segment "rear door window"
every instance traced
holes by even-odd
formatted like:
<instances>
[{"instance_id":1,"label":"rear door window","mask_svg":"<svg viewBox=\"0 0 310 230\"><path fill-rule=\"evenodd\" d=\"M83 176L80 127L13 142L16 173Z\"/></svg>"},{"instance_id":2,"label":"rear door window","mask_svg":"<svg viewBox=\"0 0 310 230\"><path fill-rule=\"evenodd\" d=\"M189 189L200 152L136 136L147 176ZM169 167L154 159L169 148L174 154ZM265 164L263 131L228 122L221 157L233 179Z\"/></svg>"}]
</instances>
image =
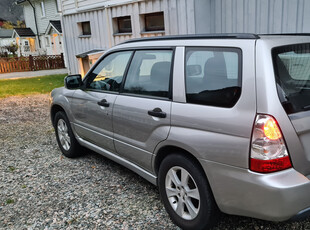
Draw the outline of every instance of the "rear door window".
<instances>
[{"instance_id":1,"label":"rear door window","mask_svg":"<svg viewBox=\"0 0 310 230\"><path fill-rule=\"evenodd\" d=\"M126 93L167 98L169 97L170 81L173 52L172 50L140 50L135 52L135 53L128 71L124 86L124 92Z\"/></svg>"},{"instance_id":2,"label":"rear door window","mask_svg":"<svg viewBox=\"0 0 310 230\"><path fill-rule=\"evenodd\" d=\"M186 97L188 103L207 105L222 107L232 107L239 99L241 92L241 50L234 48L195 48L186 48L186 61L185 65L186 85Z\"/></svg>"},{"instance_id":3,"label":"rear door window","mask_svg":"<svg viewBox=\"0 0 310 230\"><path fill-rule=\"evenodd\" d=\"M306 44L300 44L277 47L272 50L273 60L278 93L281 102L286 112L290 114L302 111L310 110L310 43Z\"/></svg>"}]
</instances>

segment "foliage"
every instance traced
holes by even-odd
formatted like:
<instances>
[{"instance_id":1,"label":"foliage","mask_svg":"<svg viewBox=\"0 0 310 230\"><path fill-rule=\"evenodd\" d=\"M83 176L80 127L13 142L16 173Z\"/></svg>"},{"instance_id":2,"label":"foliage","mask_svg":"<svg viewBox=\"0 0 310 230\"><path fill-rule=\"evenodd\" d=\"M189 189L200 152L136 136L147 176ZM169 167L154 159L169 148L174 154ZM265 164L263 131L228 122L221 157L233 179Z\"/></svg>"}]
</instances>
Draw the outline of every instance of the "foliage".
<instances>
[{"instance_id":1,"label":"foliage","mask_svg":"<svg viewBox=\"0 0 310 230\"><path fill-rule=\"evenodd\" d=\"M14 27L13 23L9 21L4 21L6 22L3 22L2 28L7 29L13 29Z\"/></svg>"},{"instance_id":2,"label":"foliage","mask_svg":"<svg viewBox=\"0 0 310 230\"><path fill-rule=\"evenodd\" d=\"M1 28L6 29L22 28L26 28L26 26L25 21L17 20L16 24L12 23L14 22L8 21L4 21L2 26L1 27Z\"/></svg>"},{"instance_id":3,"label":"foliage","mask_svg":"<svg viewBox=\"0 0 310 230\"><path fill-rule=\"evenodd\" d=\"M12 199L7 199L6 202L6 204L13 204L15 201Z\"/></svg>"},{"instance_id":4,"label":"foliage","mask_svg":"<svg viewBox=\"0 0 310 230\"><path fill-rule=\"evenodd\" d=\"M0 57L8 57L8 54L13 54L13 57L16 56L16 53L18 49L18 45L16 44L11 43L11 45L4 46L0 47Z\"/></svg>"},{"instance_id":5,"label":"foliage","mask_svg":"<svg viewBox=\"0 0 310 230\"><path fill-rule=\"evenodd\" d=\"M0 58L4 58L8 57L8 53L6 48L4 47L0 47Z\"/></svg>"},{"instance_id":6,"label":"foliage","mask_svg":"<svg viewBox=\"0 0 310 230\"><path fill-rule=\"evenodd\" d=\"M13 54L14 57L18 49L18 45L16 44L11 43L11 45L7 46L4 47L6 48L8 52Z\"/></svg>"},{"instance_id":7,"label":"foliage","mask_svg":"<svg viewBox=\"0 0 310 230\"><path fill-rule=\"evenodd\" d=\"M48 93L55 88L59 87L64 86L64 80L65 74L61 74L59 75L50 75L46 76L29 78L13 79L0 80L0 98L8 97L9 96L20 95L39 94Z\"/></svg>"},{"instance_id":8,"label":"foliage","mask_svg":"<svg viewBox=\"0 0 310 230\"><path fill-rule=\"evenodd\" d=\"M26 28L26 26L25 21L23 21L17 20L17 26L14 28Z\"/></svg>"}]
</instances>

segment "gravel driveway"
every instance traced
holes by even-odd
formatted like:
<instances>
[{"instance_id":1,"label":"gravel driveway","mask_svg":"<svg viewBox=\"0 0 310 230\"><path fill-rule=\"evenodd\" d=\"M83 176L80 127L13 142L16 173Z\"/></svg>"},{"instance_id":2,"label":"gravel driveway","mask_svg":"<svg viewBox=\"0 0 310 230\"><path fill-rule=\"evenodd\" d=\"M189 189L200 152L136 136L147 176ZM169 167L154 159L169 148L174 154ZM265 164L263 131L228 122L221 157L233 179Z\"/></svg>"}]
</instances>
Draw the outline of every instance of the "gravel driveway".
<instances>
[{"instance_id":1,"label":"gravel driveway","mask_svg":"<svg viewBox=\"0 0 310 230\"><path fill-rule=\"evenodd\" d=\"M53 128L50 123L48 105L48 95L34 95L27 97L11 97L4 99L0 99L0 223L0 229L177 229L170 220L160 202L157 188L129 170L101 156L90 151L78 159L67 159L62 156L57 146ZM242 217L223 215L216 229L306 229L310 229L309 219L301 222L278 224Z\"/></svg>"}]
</instances>

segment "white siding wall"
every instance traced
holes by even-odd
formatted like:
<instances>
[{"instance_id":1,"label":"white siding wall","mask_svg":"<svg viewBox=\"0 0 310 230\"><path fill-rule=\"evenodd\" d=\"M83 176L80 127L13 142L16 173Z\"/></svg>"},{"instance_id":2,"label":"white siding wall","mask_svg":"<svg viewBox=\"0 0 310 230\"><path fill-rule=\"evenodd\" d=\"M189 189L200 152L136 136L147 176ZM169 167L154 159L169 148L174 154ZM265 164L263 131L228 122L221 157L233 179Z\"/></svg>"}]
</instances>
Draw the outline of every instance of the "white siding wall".
<instances>
[{"instance_id":1,"label":"white siding wall","mask_svg":"<svg viewBox=\"0 0 310 230\"><path fill-rule=\"evenodd\" d=\"M64 35L66 39L66 50L69 62L69 68L72 73L78 72L78 64L75 55L96 48L101 48L106 49L128 39L157 35L166 35L204 33L306 33L310 33L310 13L310 0L134 0L62 0L63 8L63 25ZM141 14L156 12L164 11L165 27L165 33L142 33L142 27ZM113 35L113 27L112 23L113 19L122 16L131 16L132 26L132 34L120 35ZM77 23L83 21L90 21L91 25L92 34L90 38L79 38Z\"/></svg>"},{"instance_id":2,"label":"white siding wall","mask_svg":"<svg viewBox=\"0 0 310 230\"><path fill-rule=\"evenodd\" d=\"M62 11L64 15L69 14L75 13L79 13L79 12L91 9L95 9L112 6L140 1L145 1L143 0L62 0L63 8L62 6Z\"/></svg>"},{"instance_id":3,"label":"white siding wall","mask_svg":"<svg viewBox=\"0 0 310 230\"><path fill-rule=\"evenodd\" d=\"M308 13L310 10L310 0L196 0L195 4L196 14L196 29L197 33L209 32L214 33L284 33L299 33L310 32L310 14ZM206 21L209 11L211 16L209 19L210 21L206 23L200 23ZM210 9L200 10L205 8L208 4Z\"/></svg>"},{"instance_id":4,"label":"white siding wall","mask_svg":"<svg viewBox=\"0 0 310 230\"><path fill-rule=\"evenodd\" d=\"M135 1L132 3L120 5L116 5L102 9L77 13L65 15L63 17L63 31L66 45L66 51L68 59L69 69L70 73L75 73L79 72L77 59L74 55L88 51L95 48L107 49L128 39L158 35L190 34L195 33L194 0L149 0L147 1ZM150 13L164 11L165 29L164 33L160 32L156 33L143 33L142 30L143 30L140 18L141 13L142 14ZM120 17L122 16L131 16L132 28L132 34L120 35L113 35L113 29L112 22L113 18ZM92 34L90 38L80 37L79 31L77 23L84 21L90 21ZM74 1L72 0L63 0L63 9L72 9L76 6L73 5ZM83 4L81 0L77 3ZM92 0L87 0L84 2L88 2ZM117 1L113 1L115 4Z\"/></svg>"},{"instance_id":5,"label":"white siding wall","mask_svg":"<svg viewBox=\"0 0 310 230\"><path fill-rule=\"evenodd\" d=\"M14 45L15 41L15 38L0 38L0 47L3 46L8 46L12 44L13 43Z\"/></svg>"},{"instance_id":6,"label":"white siding wall","mask_svg":"<svg viewBox=\"0 0 310 230\"><path fill-rule=\"evenodd\" d=\"M41 45L41 49L39 49L38 42L35 44L37 44L38 54L46 54L51 55L55 54L55 51L50 47L46 47L45 37L45 33L48 26L50 20L61 20L61 16L60 12L57 11L57 7L56 0L34 0L36 1L32 1L32 3L35 8L36 17L37 21L38 32ZM28 2L24 2L26 3L23 3L24 10L24 14L26 26L31 28L34 33L36 34L37 32L35 24L33 8L31 6ZM41 6L41 2L43 1L44 3L45 13L45 17L42 17ZM63 47L61 47L55 50L57 50L61 51ZM57 52L56 52L57 54L61 54Z\"/></svg>"},{"instance_id":7,"label":"white siding wall","mask_svg":"<svg viewBox=\"0 0 310 230\"><path fill-rule=\"evenodd\" d=\"M47 27L50 20L59 20L61 19L61 15L57 11L57 9L56 0L39 0L35 1L32 1L35 7L37 22L39 33L40 34L46 33L45 32ZM25 18L26 26L31 28L32 29L35 34L36 30L34 17L33 10L29 3L24 3L24 14ZM45 9L45 17L42 17L41 12L41 1L45 2L44 3Z\"/></svg>"},{"instance_id":8,"label":"white siding wall","mask_svg":"<svg viewBox=\"0 0 310 230\"><path fill-rule=\"evenodd\" d=\"M36 30L35 23L33 10L29 3L24 3L23 7L25 20L26 27L30 27L35 34L36 32Z\"/></svg>"},{"instance_id":9,"label":"white siding wall","mask_svg":"<svg viewBox=\"0 0 310 230\"><path fill-rule=\"evenodd\" d=\"M60 15L57 11L57 7L56 2L55 0L43 0L45 8L45 15L47 16L43 17L41 15L41 1L37 1L35 5L36 7L36 13L37 17L38 29L40 34L44 34L47 28L48 24L50 20L60 20L61 16Z\"/></svg>"}]
</instances>

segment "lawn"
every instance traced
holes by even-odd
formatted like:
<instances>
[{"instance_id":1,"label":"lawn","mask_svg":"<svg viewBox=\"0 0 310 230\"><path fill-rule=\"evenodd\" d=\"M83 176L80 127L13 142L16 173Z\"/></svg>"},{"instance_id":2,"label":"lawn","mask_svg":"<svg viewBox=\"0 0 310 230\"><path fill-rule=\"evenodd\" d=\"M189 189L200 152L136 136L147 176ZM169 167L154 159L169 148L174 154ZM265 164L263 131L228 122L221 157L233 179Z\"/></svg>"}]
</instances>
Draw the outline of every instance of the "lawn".
<instances>
[{"instance_id":1,"label":"lawn","mask_svg":"<svg viewBox=\"0 0 310 230\"><path fill-rule=\"evenodd\" d=\"M15 95L19 95L40 94L49 93L52 89L63 86L64 84L64 77L68 74L61 74L59 75L50 75L46 76L29 78L11 79L0 80L0 98L2 98Z\"/></svg>"}]
</instances>

